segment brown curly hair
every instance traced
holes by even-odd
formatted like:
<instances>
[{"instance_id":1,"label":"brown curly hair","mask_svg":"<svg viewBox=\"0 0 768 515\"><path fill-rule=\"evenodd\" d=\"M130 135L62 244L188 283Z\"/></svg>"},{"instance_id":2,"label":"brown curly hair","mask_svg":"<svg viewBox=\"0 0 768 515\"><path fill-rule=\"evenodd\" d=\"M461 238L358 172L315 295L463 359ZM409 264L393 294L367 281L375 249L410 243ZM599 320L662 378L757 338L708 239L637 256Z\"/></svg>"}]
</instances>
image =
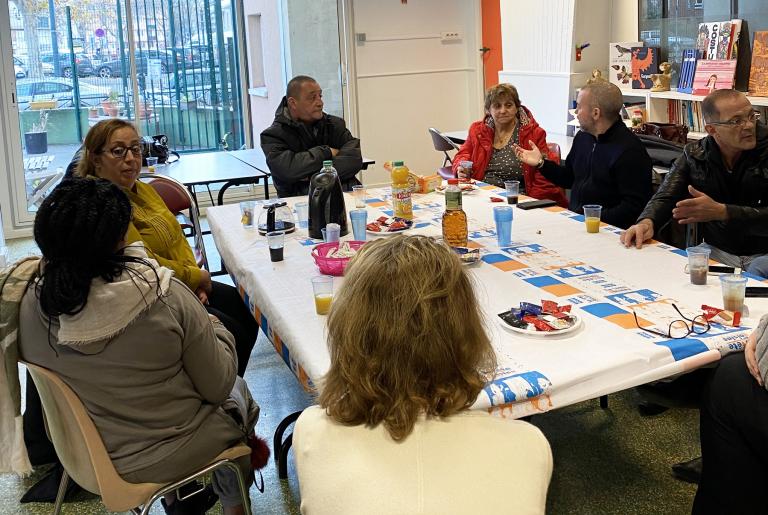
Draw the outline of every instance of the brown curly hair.
<instances>
[{"instance_id":1,"label":"brown curly hair","mask_svg":"<svg viewBox=\"0 0 768 515\"><path fill-rule=\"evenodd\" d=\"M331 358L330 370L321 382L320 404L331 418L342 424L376 426L382 422L394 440L402 440L410 434L419 415L447 417L470 407L496 368L496 357L485 330L471 282L453 251L444 244L424 236L396 236L368 242L349 263L343 286L334 299L328 322L328 342Z\"/></svg>"}]
</instances>

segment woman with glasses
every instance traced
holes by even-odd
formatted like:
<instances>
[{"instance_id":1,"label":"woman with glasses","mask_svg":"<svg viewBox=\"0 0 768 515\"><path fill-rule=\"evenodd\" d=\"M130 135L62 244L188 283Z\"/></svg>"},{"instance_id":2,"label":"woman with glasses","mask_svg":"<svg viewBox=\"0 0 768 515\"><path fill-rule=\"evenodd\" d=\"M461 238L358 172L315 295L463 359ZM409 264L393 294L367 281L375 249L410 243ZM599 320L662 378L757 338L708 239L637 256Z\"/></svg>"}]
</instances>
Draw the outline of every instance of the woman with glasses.
<instances>
[{"instance_id":1,"label":"woman with glasses","mask_svg":"<svg viewBox=\"0 0 768 515\"><path fill-rule=\"evenodd\" d=\"M320 383L319 406L307 408L297 420L292 441L300 484L302 513L341 515L363 513L543 513L553 463L548 443L538 429L526 422L501 419L482 410L469 410L495 372L496 360L470 279L453 250L425 236L397 236L367 243L349 263L343 286L334 299L328 322L329 371Z\"/></svg>"},{"instance_id":2,"label":"woman with glasses","mask_svg":"<svg viewBox=\"0 0 768 515\"><path fill-rule=\"evenodd\" d=\"M132 215L126 238L128 243L142 241L150 257L174 271L175 276L191 289L210 312L218 317L235 337L237 343L238 375L243 376L258 333L258 326L234 287L211 280L209 272L198 267L192 251L175 217L152 187L137 180L142 164L142 153L139 136L135 128L130 122L119 119L108 119L100 122L93 126L86 136L76 174L81 177L99 177L110 181L118 186L127 194L132 206Z\"/></svg>"}]
</instances>

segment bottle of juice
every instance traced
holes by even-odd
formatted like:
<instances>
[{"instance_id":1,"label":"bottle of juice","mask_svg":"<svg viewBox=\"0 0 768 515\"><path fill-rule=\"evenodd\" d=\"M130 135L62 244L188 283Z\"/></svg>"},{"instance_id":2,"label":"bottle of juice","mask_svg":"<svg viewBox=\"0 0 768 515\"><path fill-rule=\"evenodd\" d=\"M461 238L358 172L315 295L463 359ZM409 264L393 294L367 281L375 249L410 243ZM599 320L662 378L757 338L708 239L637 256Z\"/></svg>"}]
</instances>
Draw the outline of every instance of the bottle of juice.
<instances>
[{"instance_id":1,"label":"bottle of juice","mask_svg":"<svg viewBox=\"0 0 768 515\"><path fill-rule=\"evenodd\" d=\"M392 200L394 216L410 220L413 216L412 208L411 187L409 181L409 169L403 163L403 161L394 161L391 173L392 188Z\"/></svg>"},{"instance_id":2,"label":"bottle of juice","mask_svg":"<svg viewBox=\"0 0 768 515\"><path fill-rule=\"evenodd\" d=\"M445 200L446 208L442 218L442 232L444 241L449 245L453 247L466 247L468 242L468 238L467 217L462 208L462 195L458 179L448 179L448 186L445 191Z\"/></svg>"}]
</instances>

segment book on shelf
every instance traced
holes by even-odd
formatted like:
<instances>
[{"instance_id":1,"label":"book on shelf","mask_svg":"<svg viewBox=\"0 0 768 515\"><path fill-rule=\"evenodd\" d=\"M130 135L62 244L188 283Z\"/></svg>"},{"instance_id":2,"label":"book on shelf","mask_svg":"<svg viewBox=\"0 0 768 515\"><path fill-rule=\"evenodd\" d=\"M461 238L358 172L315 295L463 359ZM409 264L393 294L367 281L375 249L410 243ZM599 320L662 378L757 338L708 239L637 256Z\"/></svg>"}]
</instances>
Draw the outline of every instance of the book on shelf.
<instances>
[{"instance_id":1,"label":"book on shelf","mask_svg":"<svg viewBox=\"0 0 768 515\"><path fill-rule=\"evenodd\" d=\"M754 37L754 41L752 51L752 59L748 87L750 95L764 97L768 96L768 31L756 31Z\"/></svg>"},{"instance_id":2,"label":"book on shelf","mask_svg":"<svg viewBox=\"0 0 768 515\"><path fill-rule=\"evenodd\" d=\"M677 90L682 93L692 93L693 87L693 81L696 67L697 57L697 49L683 49L678 86Z\"/></svg>"},{"instance_id":3,"label":"book on shelf","mask_svg":"<svg viewBox=\"0 0 768 515\"><path fill-rule=\"evenodd\" d=\"M708 60L699 60L696 66L694 77L692 93L696 95L706 95L716 89L732 89L734 84L734 79L736 68L736 60L706 59Z\"/></svg>"},{"instance_id":4,"label":"book on shelf","mask_svg":"<svg viewBox=\"0 0 768 515\"><path fill-rule=\"evenodd\" d=\"M715 59L724 60L737 58L738 52L738 43L740 36L742 25L742 19L734 19L724 21L700 23L696 44L700 59L714 60Z\"/></svg>"},{"instance_id":5,"label":"book on shelf","mask_svg":"<svg viewBox=\"0 0 768 515\"><path fill-rule=\"evenodd\" d=\"M640 47L645 45L642 41L637 41L633 42L613 42L609 44L609 81L621 88L627 88L631 86L632 73L631 64L631 51L632 47Z\"/></svg>"},{"instance_id":6,"label":"book on shelf","mask_svg":"<svg viewBox=\"0 0 768 515\"><path fill-rule=\"evenodd\" d=\"M632 85L632 89L649 89L653 86L653 82L650 76L658 72L659 58L659 47L647 47L632 47L631 51Z\"/></svg>"}]
</instances>

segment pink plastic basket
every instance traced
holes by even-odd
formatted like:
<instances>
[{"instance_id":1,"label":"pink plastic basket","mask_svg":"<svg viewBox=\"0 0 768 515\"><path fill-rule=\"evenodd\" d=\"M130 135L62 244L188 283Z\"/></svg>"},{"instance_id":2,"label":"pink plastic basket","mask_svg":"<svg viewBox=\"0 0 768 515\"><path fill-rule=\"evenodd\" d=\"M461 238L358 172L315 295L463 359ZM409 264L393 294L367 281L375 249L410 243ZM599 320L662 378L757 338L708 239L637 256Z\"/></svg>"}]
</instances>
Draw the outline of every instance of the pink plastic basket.
<instances>
[{"instance_id":1,"label":"pink plastic basket","mask_svg":"<svg viewBox=\"0 0 768 515\"><path fill-rule=\"evenodd\" d=\"M325 256L333 249L338 248L340 242L333 242L320 244L314 247L311 254L322 274L336 276L342 276L348 263L351 258L329 258ZM357 250L365 244L365 241L348 241L351 248Z\"/></svg>"}]
</instances>

